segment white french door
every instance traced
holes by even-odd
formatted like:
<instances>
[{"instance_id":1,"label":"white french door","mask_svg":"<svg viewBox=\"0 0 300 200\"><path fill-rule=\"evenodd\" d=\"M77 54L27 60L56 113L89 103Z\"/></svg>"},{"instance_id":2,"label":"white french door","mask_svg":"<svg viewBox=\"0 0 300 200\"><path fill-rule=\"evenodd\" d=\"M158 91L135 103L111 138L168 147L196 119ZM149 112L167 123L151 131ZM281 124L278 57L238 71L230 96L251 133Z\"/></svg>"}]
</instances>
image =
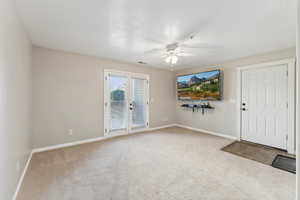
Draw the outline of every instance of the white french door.
<instances>
[{"instance_id":1,"label":"white french door","mask_svg":"<svg viewBox=\"0 0 300 200\"><path fill-rule=\"evenodd\" d=\"M117 71L105 70L104 73L104 130L105 136L109 136L127 134L132 132L144 130L149 127L149 77L148 75Z\"/></svg>"},{"instance_id":2,"label":"white french door","mask_svg":"<svg viewBox=\"0 0 300 200\"><path fill-rule=\"evenodd\" d=\"M288 123L288 65L283 64L281 65L277 65L259 68L250 69L242 71L241 76L241 116L242 118L241 139L282 149L287 149Z\"/></svg>"}]
</instances>

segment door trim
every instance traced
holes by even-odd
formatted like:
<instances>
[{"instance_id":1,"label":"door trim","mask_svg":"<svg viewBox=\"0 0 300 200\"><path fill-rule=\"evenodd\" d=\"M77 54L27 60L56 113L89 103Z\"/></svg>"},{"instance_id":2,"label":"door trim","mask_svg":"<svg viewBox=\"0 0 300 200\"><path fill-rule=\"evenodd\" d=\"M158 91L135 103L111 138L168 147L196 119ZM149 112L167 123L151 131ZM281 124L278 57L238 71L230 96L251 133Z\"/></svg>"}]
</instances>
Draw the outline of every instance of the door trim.
<instances>
[{"instance_id":1,"label":"door trim","mask_svg":"<svg viewBox=\"0 0 300 200\"><path fill-rule=\"evenodd\" d=\"M237 68L237 90L236 92L237 96L236 106L237 106L236 110L237 118L237 136L238 140L241 140L242 130L241 131L242 126L241 113L241 97L242 93L241 89L242 80L241 76L243 71L251 69L260 68L264 68L270 66L286 64L288 68L288 132L287 149L288 153L293 154L295 154L295 90L296 78L295 71L296 61L295 57L290 59L285 59L277 61L271 62L262 63L253 65L242 66Z\"/></svg>"},{"instance_id":2,"label":"door trim","mask_svg":"<svg viewBox=\"0 0 300 200\"><path fill-rule=\"evenodd\" d=\"M110 74L125 76L129 79L127 88L128 100L131 95L130 93L131 87L131 78L139 78L144 79L147 81L146 88L146 99L147 103L146 110L146 121L147 123L145 128L137 129L138 130L133 130L130 126L131 123L128 122L128 125L126 131L119 131L114 133L114 136L121 135L138 132L145 131L149 130L150 124L150 100L149 102L150 96L150 79L148 74L136 73L126 71L122 71L110 69L104 69L104 73L103 78L104 76L103 83L104 81L103 98L104 102L103 103L103 119L104 123L103 125L104 137L112 137L107 132L109 124L108 123L108 116L106 116L106 109L107 109L106 105L109 101L109 96L105 95L108 91L107 92L108 87L107 76ZM130 119L132 115L129 111L128 115L128 119Z\"/></svg>"}]
</instances>

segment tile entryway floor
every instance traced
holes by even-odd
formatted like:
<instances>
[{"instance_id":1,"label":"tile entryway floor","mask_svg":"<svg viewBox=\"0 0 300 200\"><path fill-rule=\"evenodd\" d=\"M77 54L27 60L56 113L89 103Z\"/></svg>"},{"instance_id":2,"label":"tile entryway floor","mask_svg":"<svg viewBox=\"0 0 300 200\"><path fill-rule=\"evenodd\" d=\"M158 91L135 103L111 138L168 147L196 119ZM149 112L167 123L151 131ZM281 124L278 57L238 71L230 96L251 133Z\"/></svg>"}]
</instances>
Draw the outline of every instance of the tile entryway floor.
<instances>
[{"instance_id":1,"label":"tile entryway floor","mask_svg":"<svg viewBox=\"0 0 300 200\"><path fill-rule=\"evenodd\" d=\"M295 175L254 161L242 158L220 150L223 147L231 143L231 140L174 127L160 130L119 137L103 141L40 153L34 155L18 196L18 200L284 200L295 200Z\"/></svg>"}]
</instances>

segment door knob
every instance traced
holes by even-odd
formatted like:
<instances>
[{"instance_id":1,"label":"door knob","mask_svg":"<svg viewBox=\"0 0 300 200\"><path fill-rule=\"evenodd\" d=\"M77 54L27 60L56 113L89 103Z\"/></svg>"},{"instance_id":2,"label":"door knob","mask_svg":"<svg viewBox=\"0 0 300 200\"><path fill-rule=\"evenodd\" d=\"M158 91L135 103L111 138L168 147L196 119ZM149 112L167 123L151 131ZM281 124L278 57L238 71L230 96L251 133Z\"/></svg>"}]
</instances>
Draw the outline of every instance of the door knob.
<instances>
[{"instance_id":1,"label":"door knob","mask_svg":"<svg viewBox=\"0 0 300 200\"><path fill-rule=\"evenodd\" d=\"M246 111L246 108L242 108L242 111Z\"/></svg>"},{"instance_id":2,"label":"door knob","mask_svg":"<svg viewBox=\"0 0 300 200\"><path fill-rule=\"evenodd\" d=\"M129 105L129 109L132 110L133 110L134 106L133 103L130 103Z\"/></svg>"}]
</instances>

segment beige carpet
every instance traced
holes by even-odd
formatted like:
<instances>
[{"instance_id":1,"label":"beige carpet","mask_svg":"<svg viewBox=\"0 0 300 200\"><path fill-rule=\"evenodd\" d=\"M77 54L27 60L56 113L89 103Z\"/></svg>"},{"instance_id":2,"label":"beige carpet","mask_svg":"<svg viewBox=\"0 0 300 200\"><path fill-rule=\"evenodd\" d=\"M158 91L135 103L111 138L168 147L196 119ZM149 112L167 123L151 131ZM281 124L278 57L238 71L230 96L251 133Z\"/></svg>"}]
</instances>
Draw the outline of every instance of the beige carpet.
<instances>
[{"instance_id":1,"label":"beige carpet","mask_svg":"<svg viewBox=\"0 0 300 200\"><path fill-rule=\"evenodd\" d=\"M46 152L34 154L33 158L18 196L18 200L150 200L295 200L295 175L254 161L242 158L220 150L223 147L231 143L231 140L199 133L179 128L170 128L157 131L120 137L108 140Z\"/></svg>"}]
</instances>

